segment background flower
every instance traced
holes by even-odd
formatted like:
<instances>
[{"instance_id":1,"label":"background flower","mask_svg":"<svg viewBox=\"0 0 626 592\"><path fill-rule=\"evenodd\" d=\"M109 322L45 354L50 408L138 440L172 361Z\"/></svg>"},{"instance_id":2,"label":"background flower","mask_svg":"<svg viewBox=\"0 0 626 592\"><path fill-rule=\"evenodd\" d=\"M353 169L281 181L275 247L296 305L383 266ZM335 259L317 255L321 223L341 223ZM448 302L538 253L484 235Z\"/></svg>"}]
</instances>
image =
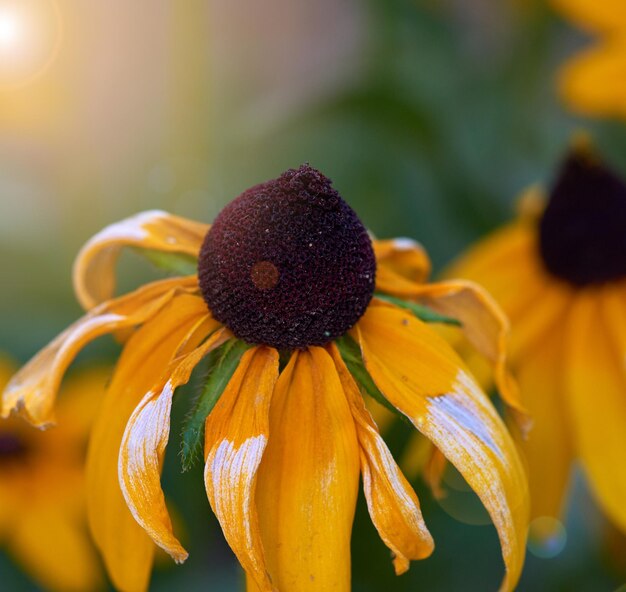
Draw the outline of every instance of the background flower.
<instances>
[{"instance_id":1,"label":"background flower","mask_svg":"<svg viewBox=\"0 0 626 592\"><path fill-rule=\"evenodd\" d=\"M3 547L23 568L28 575L46 590L82 592L101 588L103 581L99 562L87 532L84 481L84 458L89 432L98 403L98 397L102 396L109 372L105 367L81 370L69 378L62 390L61 401L57 410L58 427L50 432L33 431L22 419L14 418L0 422L0 541ZM3 357L0 361L0 383L4 386L16 368Z\"/></svg>"}]
</instances>

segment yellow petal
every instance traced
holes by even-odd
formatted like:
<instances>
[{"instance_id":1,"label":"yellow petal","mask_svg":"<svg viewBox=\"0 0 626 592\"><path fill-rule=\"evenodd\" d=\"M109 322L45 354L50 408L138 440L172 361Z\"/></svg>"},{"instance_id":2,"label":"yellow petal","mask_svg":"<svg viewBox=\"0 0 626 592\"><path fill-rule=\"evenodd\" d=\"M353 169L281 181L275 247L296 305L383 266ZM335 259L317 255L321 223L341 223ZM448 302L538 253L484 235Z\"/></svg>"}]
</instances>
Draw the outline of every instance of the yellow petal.
<instances>
[{"instance_id":1,"label":"yellow petal","mask_svg":"<svg viewBox=\"0 0 626 592\"><path fill-rule=\"evenodd\" d=\"M486 396L477 387L452 349L426 325L405 311L388 307L371 306L353 331L360 343L366 366L376 384L390 402L410 419L417 429L430 439L456 467L480 498L491 517L499 535L506 571L502 590L512 590L518 581L523 563L528 522L528 489L526 479L515 446L502 422Z\"/></svg>"},{"instance_id":2,"label":"yellow petal","mask_svg":"<svg viewBox=\"0 0 626 592\"><path fill-rule=\"evenodd\" d=\"M144 212L108 226L89 240L80 251L75 261L73 270L74 288L78 299L82 306L88 310L113 297L115 288L115 266L122 247L132 246L171 253L176 253L197 256L209 226L201 223L171 215L166 212L154 210Z\"/></svg>"},{"instance_id":3,"label":"yellow petal","mask_svg":"<svg viewBox=\"0 0 626 592\"><path fill-rule=\"evenodd\" d=\"M278 375L278 353L275 349L261 346L247 351L242 358L238 368L206 421L205 440L206 460L204 477L207 494L212 507L221 525L226 539L249 577L253 579L260 590L269 591L273 589L266 567L259 528L255 497L258 471L269 436L269 413L271 397Z\"/></svg>"},{"instance_id":4,"label":"yellow petal","mask_svg":"<svg viewBox=\"0 0 626 592\"><path fill-rule=\"evenodd\" d=\"M589 290L580 294L572 309L566 339L566 379L572 414L574 436L583 465L589 477L592 488L604 509L620 528L626 532L626 471L624 461L626 446L626 374L624 367L623 353L617 351L611 339L601 309L601 301L597 290Z\"/></svg>"},{"instance_id":5,"label":"yellow petal","mask_svg":"<svg viewBox=\"0 0 626 592\"><path fill-rule=\"evenodd\" d=\"M155 543L167 552L176 562L181 563L187 558L188 554L174 535L160 480L166 446L169 439L171 406L174 392L176 388L188 382L193 370L204 356L223 343L230 335L221 328L212 334L204 343L189 353L177 357L165 372L162 378L157 380L133 412L126 427L119 452L118 472L121 489L130 510L136 520L146 531ZM219 325L214 320L214 329Z\"/></svg>"},{"instance_id":6,"label":"yellow petal","mask_svg":"<svg viewBox=\"0 0 626 592\"><path fill-rule=\"evenodd\" d=\"M459 277L470 279L481 283L485 276L494 276L492 280L497 280L503 273L511 276L517 275L520 269L519 265L525 267L531 264L536 265L532 255L535 251L536 233L534 225L523 222L517 221L495 231L472 247L446 270L446 278ZM514 260L517 267L510 267Z\"/></svg>"},{"instance_id":7,"label":"yellow petal","mask_svg":"<svg viewBox=\"0 0 626 592\"><path fill-rule=\"evenodd\" d=\"M143 323L152 317L179 293L196 285L196 279L165 280L147 285L126 296L105 303L93 309L63 332L26 364L11 380L4 391L2 401L2 417L6 418L13 412L19 413L28 421L38 427L45 427L54 422L53 409L56 395L64 373L77 354L87 343L104 334ZM206 307L200 298L194 298L196 309L206 315Z\"/></svg>"},{"instance_id":8,"label":"yellow petal","mask_svg":"<svg viewBox=\"0 0 626 592\"><path fill-rule=\"evenodd\" d=\"M389 450L381 437L371 416L366 408L358 387L344 363L336 347L332 344L329 349L336 366L339 377L354 419L361 453L361 469L366 500L371 518L381 537L392 552L396 574L400 575L409 569L409 561L422 559L430 555L434 548L434 542L424 522L417 496L396 464Z\"/></svg>"},{"instance_id":9,"label":"yellow petal","mask_svg":"<svg viewBox=\"0 0 626 592\"><path fill-rule=\"evenodd\" d=\"M507 344L509 329L508 320L495 301L484 288L473 282L465 280L451 280L432 284L415 285L408 295L436 311L459 320L464 334L473 347L492 363L494 370L494 377L502 398L515 413L523 428L528 427L528 415L521 402L518 388L507 367Z\"/></svg>"},{"instance_id":10,"label":"yellow petal","mask_svg":"<svg viewBox=\"0 0 626 592\"><path fill-rule=\"evenodd\" d=\"M603 0L599 2L587 0L552 0L552 3L555 8L584 28L594 31L623 31L626 27L626 6L622 0Z\"/></svg>"},{"instance_id":11,"label":"yellow petal","mask_svg":"<svg viewBox=\"0 0 626 592\"><path fill-rule=\"evenodd\" d=\"M256 492L258 514L266 560L273 585L279 590L292 592L328 590L346 592L350 591L350 540L359 480L359 451L353 418L331 358L324 349L313 347L308 350L294 352L289 363L278 379L270 410L270 439L259 470Z\"/></svg>"},{"instance_id":12,"label":"yellow petal","mask_svg":"<svg viewBox=\"0 0 626 592\"><path fill-rule=\"evenodd\" d=\"M69 512L63 512L58 505L30 505L15 522L8 543L10 552L29 574L46 589L62 592L82 592L99 588L101 584L101 574L97 559L87 535Z\"/></svg>"},{"instance_id":13,"label":"yellow petal","mask_svg":"<svg viewBox=\"0 0 626 592\"><path fill-rule=\"evenodd\" d=\"M128 592L143 592L147 587L153 560L154 544L148 535L136 522L127 506L119 485L118 472L118 457L123 434L131 414L176 354L180 344L207 311L197 306L200 299L189 295L182 295L171 302L152 319L131 336L125 346L93 427L88 452L86 469L88 516L93 537L102 554L109 574L116 588Z\"/></svg>"},{"instance_id":14,"label":"yellow petal","mask_svg":"<svg viewBox=\"0 0 626 592\"><path fill-rule=\"evenodd\" d=\"M597 116L626 116L626 78L624 74L626 67L626 43L622 36L609 38L602 43L581 53L567 63L560 73L559 82L560 91L565 101L571 109L581 114Z\"/></svg>"},{"instance_id":15,"label":"yellow petal","mask_svg":"<svg viewBox=\"0 0 626 592\"><path fill-rule=\"evenodd\" d=\"M622 367L626 371L626 281L614 284L608 284L602 291L602 310L606 325L613 342L613 345L619 357L622 361Z\"/></svg>"},{"instance_id":16,"label":"yellow petal","mask_svg":"<svg viewBox=\"0 0 626 592\"><path fill-rule=\"evenodd\" d=\"M378 290L386 292L388 287L414 282L421 283L427 279L431 270L430 260L425 250L419 243L407 238L399 238L395 239L372 241L377 263L376 285Z\"/></svg>"},{"instance_id":17,"label":"yellow petal","mask_svg":"<svg viewBox=\"0 0 626 592\"><path fill-rule=\"evenodd\" d=\"M536 345L536 349L526 355L518 370L518 380L533 420L533 427L526 440L519 442L527 462L531 500L531 515L533 519L542 517L561 518L573 459L571 430L567 410L568 398L564 392L564 352L563 331L561 327L550 334L546 334L542 343Z\"/></svg>"}]
</instances>

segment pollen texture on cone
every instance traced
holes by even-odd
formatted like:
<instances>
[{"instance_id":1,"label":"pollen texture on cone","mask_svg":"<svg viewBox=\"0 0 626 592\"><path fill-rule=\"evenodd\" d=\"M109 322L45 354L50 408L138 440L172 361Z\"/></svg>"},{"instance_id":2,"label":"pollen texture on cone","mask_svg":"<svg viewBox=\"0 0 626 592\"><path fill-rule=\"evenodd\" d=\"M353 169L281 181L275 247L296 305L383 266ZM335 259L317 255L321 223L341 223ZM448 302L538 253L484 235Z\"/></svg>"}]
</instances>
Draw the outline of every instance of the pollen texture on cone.
<instances>
[{"instance_id":1,"label":"pollen texture on cone","mask_svg":"<svg viewBox=\"0 0 626 592\"><path fill-rule=\"evenodd\" d=\"M546 267L552 274L578 286L597 284L626 277L626 183L589 153L574 151L565 161L550 195L550 200L540 223L539 242L541 255Z\"/></svg>"},{"instance_id":2,"label":"pollen texture on cone","mask_svg":"<svg viewBox=\"0 0 626 592\"><path fill-rule=\"evenodd\" d=\"M200 253L198 273L202 294L214 317L244 341L272 346L281 349L295 349L324 344L342 335L355 324L367 308L374 290L376 263L370 239L358 217L333 188L329 179L307 164L296 170L290 169L277 178L249 189L228 205L217 217L205 239Z\"/></svg>"}]
</instances>

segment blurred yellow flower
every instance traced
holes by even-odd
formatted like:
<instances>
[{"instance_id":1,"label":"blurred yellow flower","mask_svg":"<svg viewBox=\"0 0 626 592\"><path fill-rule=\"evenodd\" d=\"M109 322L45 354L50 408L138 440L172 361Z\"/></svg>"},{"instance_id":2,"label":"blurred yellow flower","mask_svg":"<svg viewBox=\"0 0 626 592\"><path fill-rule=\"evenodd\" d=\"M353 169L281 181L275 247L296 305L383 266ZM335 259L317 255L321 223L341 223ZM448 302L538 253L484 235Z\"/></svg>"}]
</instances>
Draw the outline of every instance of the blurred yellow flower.
<instances>
[{"instance_id":1,"label":"blurred yellow flower","mask_svg":"<svg viewBox=\"0 0 626 592\"><path fill-rule=\"evenodd\" d=\"M552 0L553 4L559 11L586 30L599 37L599 42L571 60L562 70L559 82L562 95L569 106L575 111L585 115L626 117L626 4L621 0Z\"/></svg>"},{"instance_id":2,"label":"blurred yellow flower","mask_svg":"<svg viewBox=\"0 0 626 592\"><path fill-rule=\"evenodd\" d=\"M396 573L406 572L410 561L430 555L434 544L422 517L418 499L394 461L364 405L362 389L405 416L457 467L485 505L499 533L506 572L502 590L514 589L523 564L527 525L527 483L513 442L493 407L451 348L423 320L461 320L468 336L492 361L512 405L518 405L504 365L505 320L484 291L470 282L422 283L430 268L427 256L419 246L407 239L372 243L360 220L319 172L306 165L246 191L222 211L212 227L159 212L147 212L108 227L86 243L75 264L75 287L88 313L58 337L14 377L3 394L3 416L14 410L39 427L51 422L55 393L63 373L80 347L99 335L139 327L128 337L94 430L87 463L91 527L116 587L128 591L146 589L155 542L180 563L188 555L174 534L159 480L169 435L171 402L176 388L188 382L195 367L206 357L211 363L206 385L189 416L183 436L183 463L190 464L198 442L204 446L206 492L229 543L245 570L250 590L350 590L350 540L360 473L371 518L385 544L391 549ZM123 246L135 247L160 264L190 270L191 275L154 282L114 299L114 264Z\"/></svg>"},{"instance_id":3,"label":"blurred yellow flower","mask_svg":"<svg viewBox=\"0 0 626 592\"><path fill-rule=\"evenodd\" d=\"M10 554L43 588L50 590L83 592L98 589L102 583L99 563L87 532L83 467L89 427L93 418L98 395L104 391L107 374L104 370L89 369L81 372L68 380L58 407L59 427L46 433L33 430L18 417L0 421L0 541ZM15 368L5 359L0 361L0 386L4 387Z\"/></svg>"},{"instance_id":4,"label":"blurred yellow flower","mask_svg":"<svg viewBox=\"0 0 626 592\"><path fill-rule=\"evenodd\" d=\"M538 190L532 189L522 202L522 213L518 219L481 242L451 268L450 273L479 282L493 295L508 315L512 324L510 356L511 366L519 381L523 400L534 420L527 441L520 442L528 462L531 497L531 517L545 525L545 518L556 518L561 515L573 461L580 458L598 502L613 521L626 532L626 465L623 460L626 450L626 184L604 165L586 144L580 143L567 157L551 190L545 208L537 208Z\"/></svg>"}]
</instances>

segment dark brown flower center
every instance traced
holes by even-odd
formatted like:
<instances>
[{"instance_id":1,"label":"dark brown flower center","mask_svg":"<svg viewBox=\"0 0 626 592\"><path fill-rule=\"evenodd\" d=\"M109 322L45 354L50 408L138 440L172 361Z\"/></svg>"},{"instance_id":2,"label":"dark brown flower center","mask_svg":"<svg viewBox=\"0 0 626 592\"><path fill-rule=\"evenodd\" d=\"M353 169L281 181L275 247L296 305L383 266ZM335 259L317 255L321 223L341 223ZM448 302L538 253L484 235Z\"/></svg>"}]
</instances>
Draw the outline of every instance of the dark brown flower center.
<instances>
[{"instance_id":1,"label":"dark brown flower center","mask_svg":"<svg viewBox=\"0 0 626 592\"><path fill-rule=\"evenodd\" d=\"M200 253L198 272L202 293L214 317L228 327L237 337L251 343L267 344L282 350L324 344L342 335L355 324L365 311L373 295L376 266L372 245L366 230L354 212L342 199L326 177L307 164L296 170L288 170L278 178L256 186L246 191L221 211L207 235Z\"/></svg>"},{"instance_id":2,"label":"dark brown flower center","mask_svg":"<svg viewBox=\"0 0 626 592\"><path fill-rule=\"evenodd\" d=\"M15 434L8 432L4 433L0 433L0 466L18 461L27 456L28 452L28 448L22 439Z\"/></svg>"},{"instance_id":3,"label":"dark brown flower center","mask_svg":"<svg viewBox=\"0 0 626 592\"><path fill-rule=\"evenodd\" d=\"M626 183L588 151L574 150L565 161L552 189L549 201L540 223L539 232L540 253L547 269L554 275L578 286L602 283L626 277Z\"/></svg>"}]
</instances>

